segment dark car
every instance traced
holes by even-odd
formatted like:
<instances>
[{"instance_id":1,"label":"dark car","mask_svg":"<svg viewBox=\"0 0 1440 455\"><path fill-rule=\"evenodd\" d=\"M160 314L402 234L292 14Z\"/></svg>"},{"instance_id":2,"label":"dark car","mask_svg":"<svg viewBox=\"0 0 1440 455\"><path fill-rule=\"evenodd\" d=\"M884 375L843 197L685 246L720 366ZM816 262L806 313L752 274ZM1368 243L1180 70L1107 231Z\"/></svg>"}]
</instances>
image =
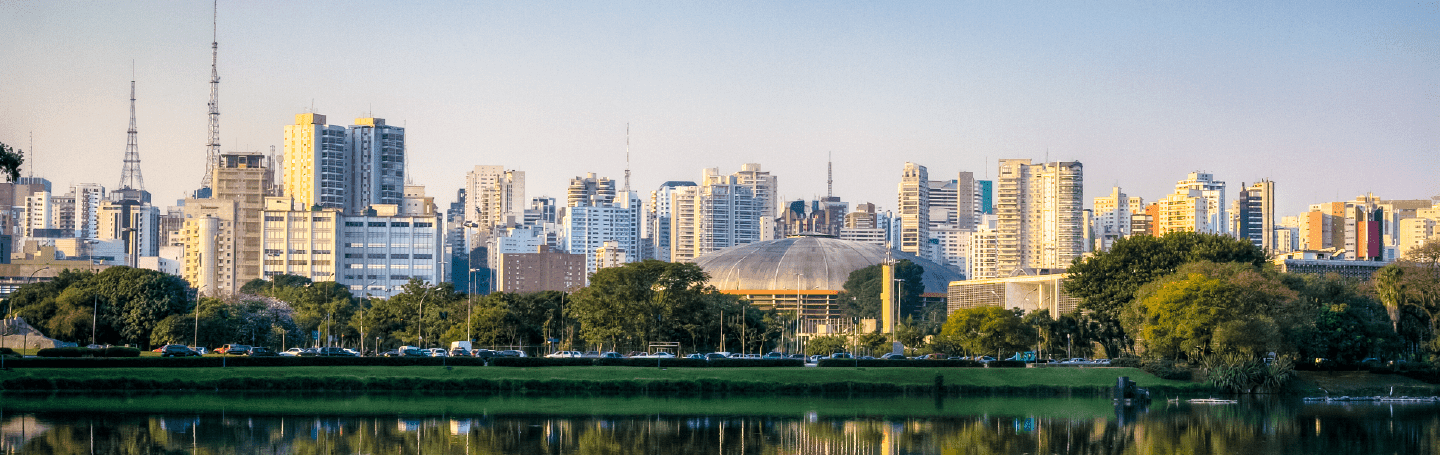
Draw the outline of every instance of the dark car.
<instances>
[{"instance_id":1,"label":"dark car","mask_svg":"<svg viewBox=\"0 0 1440 455\"><path fill-rule=\"evenodd\" d=\"M485 349L477 349L472 351L471 352L471 356L475 357L488 359L500 356L498 352L496 351Z\"/></svg>"},{"instance_id":2,"label":"dark car","mask_svg":"<svg viewBox=\"0 0 1440 455\"><path fill-rule=\"evenodd\" d=\"M186 346L182 345L171 345L163 346L160 351L161 357L183 357L200 356L200 354Z\"/></svg>"},{"instance_id":3,"label":"dark car","mask_svg":"<svg viewBox=\"0 0 1440 455\"><path fill-rule=\"evenodd\" d=\"M890 353L885 354L880 357L883 360L907 360L906 356L902 354Z\"/></svg>"},{"instance_id":4,"label":"dark car","mask_svg":"<svg viewBox=\"0 0 1440 455\"><path fill-rule=\"evenodd\" d=\"M226 344L215 352L227 355L244 355L248 353L251 348L249 345L235 344Z\"/></svg>"},{"instance_id":5,"label":"dark car","mask_svg":"<svg viewBox=\"0 0 1440 455\"><path fill-rule=\"evenodd\" d=\"M425 350L411 347L412 348L407 348L400 351L400 357L429 357L429 352Z\"/></svg>"},{"instance_id":6,"label":"dark car","mask_svg":"<svg viewBox=\"0 0 1440 455\"><path fill-rule=\"evenodd\" d=\"M246 355L252 357L278 357L279 354L270 349L265 347L261 347L257 346L250 349Z\"/></svg>"},{"instance_id":7,"label":"dark car","mask_svg":"<svg viewBox=\"0 0 1440 455\"><path fill-rule=\"evenodd\" d=\"M779 352L772 352L765 353L762 357L763 359L772 360L784 359L788 357L784 354Z\"/></svg>"},{"instance_id":8,"label":"dark car","mask_svg":"<svg viewBox=\"0 0 1440 455\"><path fill-rule=\"evenodd\" d=\"M355 355L338 347L326 347L318 349L317 356L324 357L354 357Z\"/></svg>"}]
</instances>

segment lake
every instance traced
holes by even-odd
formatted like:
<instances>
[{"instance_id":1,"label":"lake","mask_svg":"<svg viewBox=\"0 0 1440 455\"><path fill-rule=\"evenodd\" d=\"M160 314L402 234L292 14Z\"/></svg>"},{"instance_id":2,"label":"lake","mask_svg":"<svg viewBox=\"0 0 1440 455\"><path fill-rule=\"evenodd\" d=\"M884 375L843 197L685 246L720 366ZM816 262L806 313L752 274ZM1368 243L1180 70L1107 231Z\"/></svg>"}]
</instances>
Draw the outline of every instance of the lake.
<instances>
[{"instance_id":1,"label":"lake","mask_svg":"<svg viewBox=\"0 0 1440 455\"><path fill-rule=\"evenodd\" d=\"M1124 454L1424 454L1440 452L1440 408L1433 404L1302 404L1298 400L1258 399L1223 406L1155 401L1147 407L1118 409L1107 399L1078 398L788 397L756 396L708 397L582 397L392 394L351 395L279 392L275 393L72 394L0 394L0 454L166 454L171 453L378 454Z\"/></svg>"}]
</instances>

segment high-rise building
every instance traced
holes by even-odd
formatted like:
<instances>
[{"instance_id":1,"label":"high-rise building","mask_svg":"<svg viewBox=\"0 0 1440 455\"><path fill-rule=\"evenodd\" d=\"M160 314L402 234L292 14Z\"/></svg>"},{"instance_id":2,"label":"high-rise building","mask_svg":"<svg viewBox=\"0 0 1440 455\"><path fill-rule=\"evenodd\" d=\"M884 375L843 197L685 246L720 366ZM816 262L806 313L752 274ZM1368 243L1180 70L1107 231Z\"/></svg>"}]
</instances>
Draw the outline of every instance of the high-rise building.
<instances>
[{"instance_id":1,"label":"high-rise building","mask_svg":"<svg viewBox=\"0 0 1440 455\"><path fill-rule=\"evenodd\" d=\"M778 192L778 178L767 171L762 171L760 163L745 163L739 172L732 175L736 178L736 184L750 188L753 195L759 202L759 211L762 219L761 232L761 240L771 240L778 237L778 226L774 225L773 220L778 214L779 205Z\"/></svg>"},{"instance_id":2,"label":"high-rise building","mask_svg":"<svg viewBox=\"0 0 1440 455\"><path fill-rule=\"evenodd\" d=\"M1083 165L1078 162L1059 162L1034 164L1028 159L1002 159L999 163L996 203L998 250L996 261L999 277L1037 269L1065 269L1084 252L1083 179Z\"/></svg>"},{"instance_id":3,"label":"high-rise building","mask_svg":"<svg viewBox=\"0 0 1440 455\"><path fill-rule=\"evenodd\" d=\"M250 280L262 277L263 245L262 211L265 206L265 198L271 196L273 174L265 166L266 156L258 154L220 154L217 168L212 173L212 199L227 199L236 201L235 218L231 219L236 239L234 246L235 278L241 285Z\"/></svg>"},{"instance_id":4,"label":"high-rise building","mask_svg":"<svg viewBox=\"0 0 1440 455\"><path fill-rule=\"evenodd\" d=\"M372 205L383 204L399 205L404 196L406 156L404 128L387 125L383 118L356 118L355 125L348 126L346 143L348 163L346 179L348 186L345 193L349 200L346 209L347 214L359 214Z\"/></svg>"},{"instance_id":5,"label":"high-rise building","mask_svg":"<svg viewBox=\"0 0 1440 455\"><path fill-rule=\"evenodd\" d=\"M928 172L924 166L907 162L902 171L901 181L898 185L898 216L901 222L899 241L895 248L922 257L926 256L929 238L928 232L930 223L929 209L930 205Z\"/></svg>"},{"instance_id":6,"label":"high-rise building","mask_svg":"<svg viewBox=\"0 0 1440 455\"><path fill-rule=\"evenodd\" d=\"M346 209L346 195L349 185L346 180L348 163L346 142L346 128L336 125L326 125L326 117L320 114L307 113L295 115L296 124L285 126L283 180L284 195L293 199L303 207L309 208L314 206Z\"/></svg>"},{"instance_id":7,"label":"high-rise building","mask_svg":"<svg viewBox=\"0 0 1440 455\"><path fill-rule=\"evenodd\" d=\"M343 267L340 250L341 226L344 222L342 213L339 208L329 207L316 210L313 206L287 196L265 198L266 205L262 213L265 229L263 237L265 259L263 265L263 275L265 279L272 279L279 275L293 275L305 277L315 281L335 281L338 268ZM347 253L353 263L363 263L364 253ZM358 237L346 239L347 245L362 244L367 241Z\"/></svg>"},{"instance_id":8,"label":"high-rise building","mask_svg":"<svg viewBox=\"0 0 1440 455\"><path fill-rule=\"evenodd\" d=\"M602 262L609 264L614 260L635 261L640 241L642 202L634 191L622 194L617 199L612 180L590 173L585 176L572 179L567 195L567 206L562 216L563 244L568 253L586 255L587 277L598 269L597 264ZM597 255L606 242L615 242L605 250L606 261L597 261Z\"/></svg>"},{"instance_id":9,"label":"high-rise building","mask_svg":"<svg viewBox=\"0 0 1440 455\"><path fill-rule=\"evenodd\" d=\"M1201 190L1188 189L1190 190L1178 190L1157 202L1159 209L1158 216L1155 221L1155 230L1157 235L1164 235L1171 232L1214 232L1208 223L1210 219L1207 200L1201 196Z\"/></svg>"},{"instance_id":10,"label":"high-rise building","mask_svg":"<svg viewBox=\"0 0 1440 455\"><path fill-rule=\"evenodd\" d=\"M1094 232L1096 239L1095 249L1099 251L1108 251L1116 240L1129 236L1131 232L1132 216L1132 207L1143 207L1143 202L1138 198L1129 197L1123 193L1119 187L1113 187L1111 195L1093 198L1093 206Z\"/></svg>"},{"instance_id":11,"label":"high-rise building","mask_svg":"<svg viewBox=\"0 0 1440 455\"><path fill-rule=\"evenodd\" d=\"M493 165L478 165L466 175L467 206L466 220L476 222L482 231L489 232L491 228L499 226L514 226L525 222L525 211L530 202L525 196L525 172L515 170L505 170L503 166Z\"/></svg>"},{"instance_id":12,"label":"high-rise building","mask_svg":"<svg viewBox=\"0 0 1440 455\"><path fill-rule=\"evenodd\" d=\"M210 296L231 294L238 291L243 282L237 284L236 270L239 264L236 255L236 225L238 204L236 200L217 198L191 198L184 201L185 220L180 233L184 248L182 267L182 277L202 295Z\"/></svg>"},{"instance_id":13,"label":"high-rise building","mask_svg":"<svg viewBox=\"0 0 1440 455\"><path fill-rule=\"evenodd\" d=\"M1176 194L1184 194L1189 195L1188 191L1198 191L1197 195L1190 195L1204 200L1206 218L1202 220L1196 220L1195 224L1198 228L1203 222L1204 230L1195 231L1219 234L1229 234L1229 218L1226 202L1226 186L1225 182L1214 180L1213 174L1201 172L1193 172L1188 174L1187 179L1176 183Z\"/></svg>"},{"instance_id":14,"label":"high-rise building","mask_svg":"<svg viewBox=\"0 0 1440 455\"><path fill-rule=\"evenodd\" d=\"M675 187L671 192L670 212L672 217L669 261L688 262L703 254L732 246L761 241L761 212L764 203L752 193L753 186L740 184L737 175L720 175L718 168L703 169L700 185Z\"/></svg>"},{"instance_id":15,"label":"high-rise building","mask_svg":"<svg viewBox=\"0 0 1440 455\"><path fill-rule=\"evenodd\" d=\"M554 250L547 246L541 244L533 251L521 253L504 253L499 255L496 267L497 275L497 291L511 293L529 293L545 291L571 292L584 285L586 267L584 254L572 254Z\"/></svg>"},{"instance_id":16,"label":"high-rise building","mask_svg":"<svg viewBox=\"0 0 1440 455\"><path fill-rule=\"evenodd\" d=\"M1274 253L1278 251L1273 231L1277 226L1275 215L1274 188L1274 183L1266 179L1247 186L1239 194L1236 200L1237 212L1237 222L1235 228L1235 233L1237 237L1250 240L1255 246L1260 247L1267 253Z\"/></svg>"},{"instance_id":17,"label":"high-rise building","mask_svg":"<svg viewBox=\"0 0 1440 455\"><path fill-rule=\"evenodd\" d=\"M694 182L686 181L667 181L651 192L649 202L646 207L646 235L649 244L650 258L669 262L671 258L672 225L674 218L672 207L672 197L676 191L681 188L697 186Z\"/></svg>"}]
</instances>

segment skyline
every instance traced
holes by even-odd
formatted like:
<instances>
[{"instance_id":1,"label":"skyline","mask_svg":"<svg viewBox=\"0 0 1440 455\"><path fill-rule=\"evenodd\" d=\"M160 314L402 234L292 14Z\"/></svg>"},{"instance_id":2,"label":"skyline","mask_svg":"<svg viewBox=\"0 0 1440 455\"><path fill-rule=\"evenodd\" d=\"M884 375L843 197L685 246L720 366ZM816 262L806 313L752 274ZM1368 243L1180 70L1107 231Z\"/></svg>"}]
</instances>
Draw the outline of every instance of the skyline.
<instances>
[{"instance_id":1,"label":"skyline","mask_svg":"<svg viewBox=\"0 0 1440 455\"><path fill-rule=\"evenodd\" d=\"M406 128L410 177L445 207L473 164L494 164L527 172L527 195L562 197L569 178L590 173L622 180L629 123L634 189L645 193L667 180L696 180L705 166L729 173L752 161L778 177L784 201L825 195L825 155L835 153L835 194L852 205L867 202L892 211L903 162L923 164L936 181L966 170L991 179L1001 158L1084 162L1086 205L1118 184L1125 193L1154 202L1192 171L1209 171L1233 190L1264 177L1277 182L1277 216L1295 215L1311 203L1349 200L1368 191L1390 200L1440 195L1440 85L1440 5L1312 9L1309 3L1278 5L1037 5L1017 6L751 3L715 7L661 3L408 5L402 10L378 1L332 5L220 2L218 25L222 153L283 150L283 127L311 108L343 126L369 113ZM204 171L211 31L209 2L86 3L0 4L0 24L20 46L8 47L0 73L0 141L26 150L25 174L47 177L59 187L76 183L117 184L124 156L132 62L136 73L140 165L157 204L168 205L199 187ZM30 131L39 157L31 161Z\"/></svg>"}]
</instances>

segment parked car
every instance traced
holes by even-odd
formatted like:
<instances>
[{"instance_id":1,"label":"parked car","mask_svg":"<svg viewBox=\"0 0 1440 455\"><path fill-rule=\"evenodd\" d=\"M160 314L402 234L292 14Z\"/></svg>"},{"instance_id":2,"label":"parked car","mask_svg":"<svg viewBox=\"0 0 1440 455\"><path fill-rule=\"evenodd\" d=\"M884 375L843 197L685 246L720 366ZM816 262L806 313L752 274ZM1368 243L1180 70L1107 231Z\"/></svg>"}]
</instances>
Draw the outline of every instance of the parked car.
<instances>
[{"instance_id":1,"label":"parked car","mask_svg":"<svg viewBox=\"0 0 1440 455\"><path fill-rule=\"evenodd\" d=\"M888 353L881 356L881 360L905 360L909 359L904 355L902 354L892 353Z\"/></svg>"},{"instance_id":2,"label":"parked car","mask_svg":"<svg viewBox=\"0 0 1440 455\"><path fill-rule=\"evenodd\" d=\"M161 357L183 357L200 356L200 354L186 346L182 345L176 345L173 344L162 346L160 351Z\"/></svg>"},{"instance_id":3,"label":"parked car","mask_svg":"<svg viewBox=\"0 0 1440 455\"><path fill-rule=\"evenodd\" d=\"M930 353L932 354L927 354L914 358L917 360L942 360L946 359L945 355L937 353Z\"/></svg>"},{"instance_id":4,"label":"parked car","mask_svg":"<svg viewBox=\"0 0 1440 455\"><path fill-rule=\"evenodd\" d=\"M995 358L987 355L988 356L980 356L972 359L982 363L988 363L996 360Z\"/></svg>"},{"instance_id":5,"label":"parked car","mask_svg":"<svg viewBox=\"0 0 1440 455\"><path fill-rule=\"evenodd\" d=\"M624 356L616 352L606 352L602 354L600 358L611 359L618 359L625 358Z\"/></svg>"},{"instance_id":6,"label":"parked car","mask_svg":"<svg viewBox=\"0 0 1440 455\"><path fill-rule=\"evenodd\" d=\"M470 356L470 352L466 349L462 348L455 348L450 350L448 354L453 357L466 357Z\"/></svg>"},{"instance_id":7,"label":"parked car","mask_svg":"<svg viewBox=\"0 0 1440 455\"><path fill-rule=\"evenodd\" d=\"M354 357L355 355L339 347L325 347L320 349L316 352L316 356L325 357Z\"/></svg>"},{"instance_id":8,"label":"parked car","mask_svg":"<svg viewBox=\"0 0 1440 455\"><path fill-rule=\"evenodd\" d=\"M762 357L764 359L784 359L788 357L784 353L776 352L772 352L765 353Z\"/></svg>"},{"instance_id":9,"label":"parked car","mask_svg":"<svg viewBox=\"0 0 1440 455\"><path fill-rule=\"evenodd\" d=\"M688 355L684 358L691 359L702 360L706 360L706 355L704 354L697 353L693 353Z\"/></svg>"},{"instance_id":10,"label":"parked car","mask_svg":"<svg viewBox=\"0 0 1440 455\"><path fill-rule=\"evenodd\" d=\"M792 354L788 356L788 358L793 359L805 360L806 357L802 354Z\"/></svg>"},{"instance_id":11,"label":"parked car","mask_svg":"<svg viewBox=\"0 0 1440 455\"><path fill-rule=\"evenodd\" d=\"M218 353L228 355L243 355L247 354L251 347L247 345L235 344L226 344L216 351Z\"/></svg>"},{"instance_id":12,"label":"parked car","mask_svg":"<svg viewBox=\"0 0 1440 455\"><path fill-rule=\"evenodd\" d=\"M706 359L709 360L725 359L729 357L729 353L721 352L714 352L705 355Z\"/></svg>"},{"instance_id":13,"label":"parked car","mask_svg":"<svg viewBox=\"0 0 1440 455\"><path fill-rule=\"evenodd\" d=\"M406 347L400 350L400 357L428 357L429 352L425 350L419 348L411 347Z\"/></svg>"},{"instance_id":14,"label":"parked car","mask_svg":"<svg viewBox=\"0 0 1440 455\"><path fill-rule=\"evenodd\" d=\"M252 357L275 357L279 355L269 348L256 346L252 348L246 355Z\"/></svg>"},{"instance_id":15,"label":"parked car","mask_svg":"<svg viewBox=\"0 0 1440 455\"><path fill-rule=\"evenodd\" d=\"M206 347L195 347L193 346L189 348L202 356L210 353L208 348Z\"/></svg>"},{"instance_id":16,"label":"parked car","mask_svg":"<svg viewBox=\"0 0 1440 455\"><path fill-rule=\"evenodd\" d=\"M827 358L826 356L820 355L812 355L807 359L808 363L817 363L821 360Z\"/></svg>"},{"instance_id":17,"label":"parked car","mask_svg":"<svg viewBox=\"0 0 1440 455\"><path fill-rule=\"evenodd\" d=\"M361 353L353 349L349 348L343 348L344 351L349 353L353 356L357 357L361 357L362 355Z\"/></svg>"},{"instance_id":18,"label":"parked car","mask_svg":"<svg viewBox=\"0 0 1440 455\"><path fill-rule=\"evenodd\" d=\"M849 353L845 352L839 352L833 353L828 358L835 359L851 359L855 358Z\"/></svg>"},{"instance_id":19,"label":"parked car","mask_svg":"<svg viewBox=\"0 0 1440 455\"><path fill-rule=\"evenodd\" d=\"M448 353L445 349L441 348L431 348L427 351L429 351L431 357L449 357Z\"/></svg>"},{"instance_id":20,"label":"parked car","mask_svg":"<svg viewBox=\"0 0 1440 455\"><path fill-rule=\"evenodd\" d=\"M386 357L400 357L402 353L398 350L391 350L380 353L379 356Z\"/></svg>"},{"instance_id":21,"label":"parked car","mask_svg":"<svg viewBox=\"0 0 1440 455\"><path fill-rule=\"evenodd\" d=\"M491 358L498 357L498 352L486 349L477 349L472 351L471 352L471 356L475 357L488 359Z\"/></svg>"},{"instance_id":22,"label":"parked car","mask_svg":"<svg viewBox=\"0 0 1440 455\"><path fill-rule=\"evenodd\" d=\"M587 351L581 356L584 358L599 358L602 354L598 351Z\"/></svg>"},{"instance_id":23,"label":"parked car","mask_svg":"<svg viewBox=\"0 0 1440 455\"><path fill-rule=\"evenodd\" d=\"M302 348L297 347L293 348L290 348L278 354L282 356L293 357L297 357L301 355L299 354L305 350Z\"/></svg>"},{"instance_id":24,"label":"parked car","mask_svg":"<svg viewBox=\"0 0 1440 455\"><path fill-rule=\"evenodd\" d=\"M864 360L876 360L876 358L872 356L867 356L862 356L857 359Z\"/></svg>"}]
</instances>

